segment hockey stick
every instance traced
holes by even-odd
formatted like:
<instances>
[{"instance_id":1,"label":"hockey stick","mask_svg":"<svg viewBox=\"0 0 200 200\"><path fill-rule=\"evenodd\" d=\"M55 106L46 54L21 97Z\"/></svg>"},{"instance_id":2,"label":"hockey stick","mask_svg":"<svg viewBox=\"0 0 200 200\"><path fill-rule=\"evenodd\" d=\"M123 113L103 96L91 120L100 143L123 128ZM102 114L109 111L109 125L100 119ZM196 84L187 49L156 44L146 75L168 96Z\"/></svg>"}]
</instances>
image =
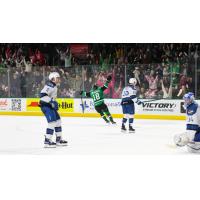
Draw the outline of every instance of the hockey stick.
<instances>
[{"instance_id":1,"label":"hockey stick","mask_svg":"<svg viewBox=\"0 0 200 200\"><path fill-rule=\"evenodd\" d=\"M83 91L84 89L84 80L83 67L82 68L82 84L80 86L80 91ZM80 95L81 97L82 113L84 114L85 109L84 104L83 98L81 93Z\"/></svg>"},{"instance_id":2,"label":"hockey stick","mask_svg":"<svg viewBox=\"0 0 200 200\"><path fill-rule=\"evenodd\" d=\"M82 109L82 113L84 113L85 107L84 108L84 103L82 95L81 96L81 101Z\"/></svg>"},{"instance_id":3,"label":"hockey stick","mask_svg":"<svg viewBox=\"0 0 200 200\"><path fill-rule=\"evenodd\" d=\"M141 101L144 103L147 103L156 101L168 99L166 98L163 98L159 99L153 99L145 101Z\"/></svg>"}]
</instances>

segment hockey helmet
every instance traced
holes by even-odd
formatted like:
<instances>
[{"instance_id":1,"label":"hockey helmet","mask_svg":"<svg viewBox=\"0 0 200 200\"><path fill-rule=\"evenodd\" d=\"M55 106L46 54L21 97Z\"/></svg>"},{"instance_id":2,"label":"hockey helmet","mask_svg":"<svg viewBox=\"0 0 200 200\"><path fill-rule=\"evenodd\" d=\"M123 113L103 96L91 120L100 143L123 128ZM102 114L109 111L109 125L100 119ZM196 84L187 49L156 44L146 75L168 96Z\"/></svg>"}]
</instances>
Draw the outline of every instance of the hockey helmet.
<instances>
[{"instance_id":1,"label":"hockey helmet","mask_svg":"<svg viewBox=\"0 0 200 200\"><path fill-rule=\"evenodd\" d=\"M187 93L183 96L183 99L186 105L191 105L189 104L193 103L195 98L194 99L194 94L191 92Z\"/></svg>"},{"instance_id":2,"label":"hockey helmet","mask_svg":"<svg viewBox=\"0 0 200 200\"><path fill-rule=\"evenodd\" d=\"M129 84L134 85L138 84L137 83L137 82L136 78L130 78L129 80Z\"/></svg>"},{"instance_id":3,"label":"hockey helmet","mask_svg":"<svg viewBox=\"0 0 200 200\"><path fill-rule=\"evenodd\" d=\"M53 72L49 74L49 80L51 81L53 78L55 81L56 78L60 78L60 76L58 72Z\"/></svg>"}]
</instances>

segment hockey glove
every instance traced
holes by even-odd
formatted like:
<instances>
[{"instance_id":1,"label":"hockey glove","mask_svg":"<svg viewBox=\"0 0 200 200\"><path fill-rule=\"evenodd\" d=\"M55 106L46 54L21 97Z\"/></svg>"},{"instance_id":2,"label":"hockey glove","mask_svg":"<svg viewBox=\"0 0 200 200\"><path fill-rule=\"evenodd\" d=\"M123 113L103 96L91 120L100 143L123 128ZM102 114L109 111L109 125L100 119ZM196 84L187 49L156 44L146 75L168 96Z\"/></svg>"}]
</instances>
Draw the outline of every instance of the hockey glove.
<instances>
[{"instance_id":1,"label":"hockey glove","mask_svg":"<svg viewBox=\"0 0 200 200\"><path fill-rule=\"evenodd\" d=\"M112 79L112 76L109 75L107 78L107 80L109 83Z\"/></svg>"},{"instance_id":2,"label":"hockey glove","mask_svg":"<svg viewBox=\"0 0 200 200\"><path fill-rule=\"evenodd\" d=\"M142 105L143 107L144 103L142 101L138 100L137 101L136 103L139 105Z\"/></svg>"},{"instance_id":3,"label":"hockey glove","mask_svg":"<svg viewBox=\"0 0 200 200\"><path fill-rule=\"evenodd\" d=\"M50 102L52 109L53 109L57 111L59 108L57 101L52 101Z\"/></svg>"},{"instance_id":4,"label":"hockey glove","mask_svg":"<svg viewBox=\"0 0 200 200\"><path fill-rule=\"evenodd\" d=\"M82 96L84 92L82 91L81 90L79 94Z\"/></svg>"}]
</instances>

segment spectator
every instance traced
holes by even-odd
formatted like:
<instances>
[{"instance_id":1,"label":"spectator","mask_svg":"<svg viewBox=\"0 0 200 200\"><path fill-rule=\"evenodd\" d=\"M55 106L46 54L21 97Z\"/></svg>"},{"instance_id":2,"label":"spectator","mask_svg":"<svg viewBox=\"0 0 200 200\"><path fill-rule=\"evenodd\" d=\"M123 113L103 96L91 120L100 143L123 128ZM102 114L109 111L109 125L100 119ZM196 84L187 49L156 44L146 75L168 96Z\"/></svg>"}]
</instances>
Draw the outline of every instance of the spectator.
<instances>
[{"instance_id":1,"label":"spectator","mask_svg":"<svg viewBox=\"0 0 200 200\"><path fill-rule=\"evenodd\" d=\"M194 89L194 75L195 71L194 64L194 54L198 49L198 44L88 44L89 50L85 57L84 63L92 66L86 67L84 78L84 85L88 91L96 80L99 85L103 84L107 75L112 73L113 79L106 92L106 96L112 98L118 97L118 92L121 88L121 85L125 84L125 69L127 69L126 74L126 78L131 77L132 72L141 88L140 91L142 96L146 95L147 98L160 94L163 95L162 80L166 93L171 87L173 96L180 97L184 94L185 90L190 90ZM8 79L10 76L10 82L14 88L10 88L9 92L13 95L20 95L24 97L30 97L37 96L37 92L48 73L55 70L62 74L62 79L61 89L62 95L73 96L73 91L83 86L82 81L82 66L79 66L83 60L78 57L74 58L71 54L69 47L68 49L69 44L0 44L0 80L1 96L4 91L2 85L8 87ZM101 67L98 66L94 67L95 64L100 64ZM46 62L51 63L48 66ZM132 64L129 68L128 64ZM61 68L65 66L68 68ZM62 60L62 66L60 64Z\"/></svg>"},{"instance_id":2,"label":"spectator","mask_svg":"<svg viewBox=\"0 0 200 200\"><path fill-rule=\"evenodd\" d=\"M186 92L187 79L186 76L183 75L180 80L179 85L179 93L178 91L177 97L183 97Z\"/></svg>"},{"instance_id":3,"label":"spectator","mask_svg":"<svg viewBox=\"0 0 200 200\"><path fill-rule=\"evenodd\" d=\"M152 98L156 96L157 88L158 80L158 76L155 76L153 71L152 70L150 75L145 75L145 77L149 84L149 87L146 93L145 94L146 98Z\"/></svg>"},{"instance_id":4,"label":"spectator","mask_svg":"<svg viewBox=\"0 0 200 200\"><path fill-rule=\"evenodd\" d=\"M134 76L139 84L140 85L141 85L140 76L139 78L140 74L139 67L135 67L135 70L133 72Z\"/></svg>"},{"instance_id":5,"label":"spectator","mask_svg":"<svg viewBox=\"0 0 200 200\"><path fill-rule=\"evenodd\" d=\"M171 83L169 88L164 86L163 81L162 79L161 81L163 95L163 97L161 98L165 99L170 98L171 100L172 96L172 87Z\"/></svg>"}]
</instances>

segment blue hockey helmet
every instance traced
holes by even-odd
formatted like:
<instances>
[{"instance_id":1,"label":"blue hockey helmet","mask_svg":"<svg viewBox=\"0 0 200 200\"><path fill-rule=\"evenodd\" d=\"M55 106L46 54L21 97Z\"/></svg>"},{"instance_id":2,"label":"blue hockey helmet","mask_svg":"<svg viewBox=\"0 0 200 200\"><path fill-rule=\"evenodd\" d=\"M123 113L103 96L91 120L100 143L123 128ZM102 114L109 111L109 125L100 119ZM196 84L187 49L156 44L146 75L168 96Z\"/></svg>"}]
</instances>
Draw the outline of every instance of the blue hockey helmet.
<instances>
[{"instance_id":1,"label":"blue hockey helmet","mask_svg":"<svg viewBox=\"0 0 200 200\"><path fill-rule=\"evenodd\" d=\"M183 99L186 105L189 105L194 102L194 93L190 92L188 93L186 93L183 97Z\"/></svg>"}]
</instances>

